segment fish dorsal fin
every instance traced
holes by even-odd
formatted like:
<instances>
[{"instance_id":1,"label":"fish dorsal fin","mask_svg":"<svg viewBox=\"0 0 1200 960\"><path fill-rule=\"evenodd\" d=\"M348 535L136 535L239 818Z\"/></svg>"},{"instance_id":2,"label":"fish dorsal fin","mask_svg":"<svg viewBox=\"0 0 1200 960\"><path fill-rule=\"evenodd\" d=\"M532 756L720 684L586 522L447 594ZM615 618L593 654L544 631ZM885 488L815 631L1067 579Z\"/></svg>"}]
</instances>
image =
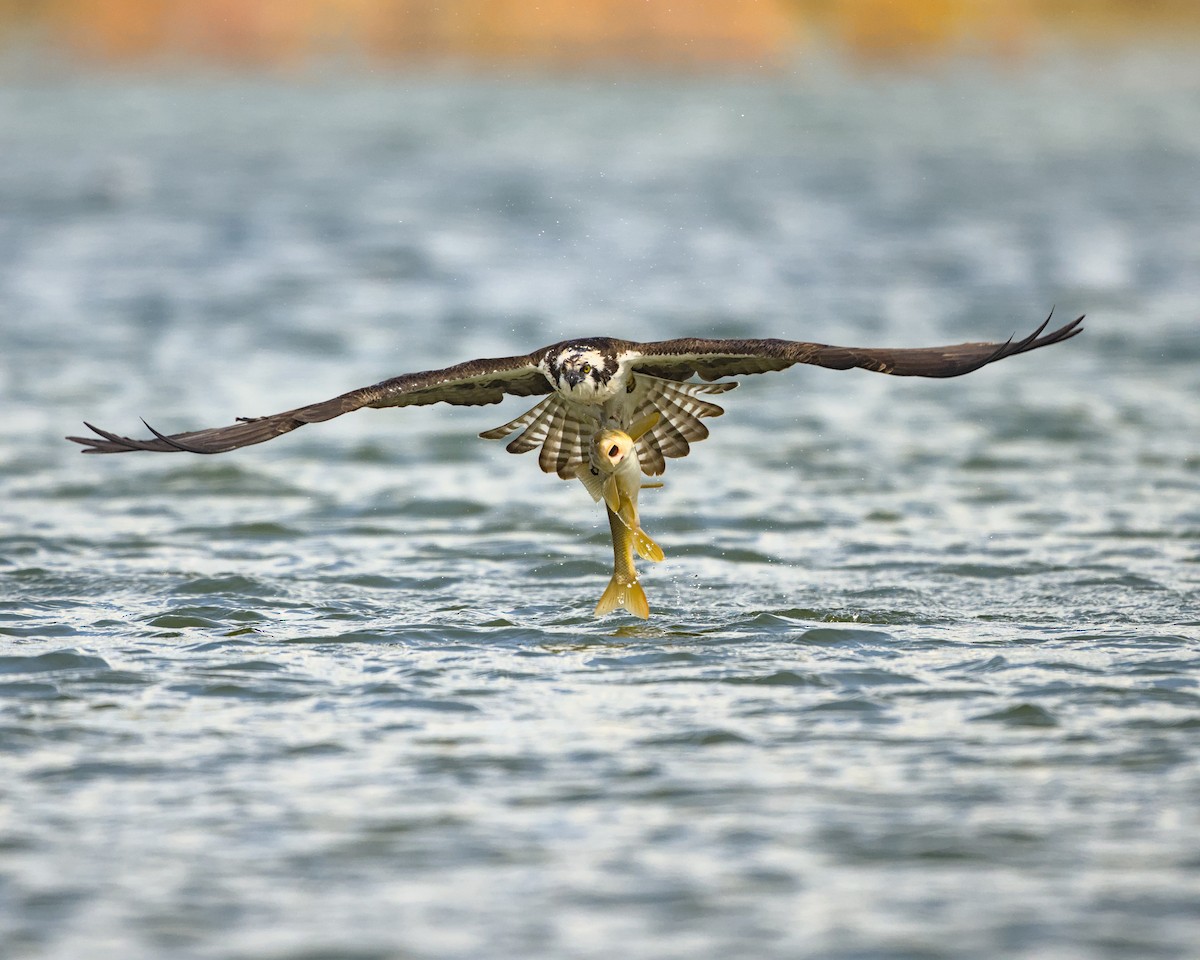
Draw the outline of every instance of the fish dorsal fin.
<instances>
[{"instance_id":1,"label":"fish dorsal fin","mask_svg":"<svg viewBox=\"0 0 1200 960\"><path fill-rule=\"evenodd\" d=\"M633 424L627 432L631 439L635 444L644 435L655 427L661 419L661 414L657 411L653 411Z\"/></svg>"}]
</instances>

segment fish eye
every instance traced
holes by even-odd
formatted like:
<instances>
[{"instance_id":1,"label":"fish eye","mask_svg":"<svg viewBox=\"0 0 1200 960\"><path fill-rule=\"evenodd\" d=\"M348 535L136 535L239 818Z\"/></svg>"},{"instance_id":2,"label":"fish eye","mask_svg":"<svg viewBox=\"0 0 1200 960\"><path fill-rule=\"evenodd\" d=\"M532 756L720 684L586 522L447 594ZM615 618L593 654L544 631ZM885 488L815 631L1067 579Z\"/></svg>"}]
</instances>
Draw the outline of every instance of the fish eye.
<instances>
[{"instance_id":1,"label":"fish eye","mask_svg":"<svg viewBox=\"0 0 1200 960\"><path fill-rule=\"evenodd\" d=\"M614 444L610 449L608 454L610 458L614 458L618 455L619 451L619 446Z\"/></svg>"}]
</instances>

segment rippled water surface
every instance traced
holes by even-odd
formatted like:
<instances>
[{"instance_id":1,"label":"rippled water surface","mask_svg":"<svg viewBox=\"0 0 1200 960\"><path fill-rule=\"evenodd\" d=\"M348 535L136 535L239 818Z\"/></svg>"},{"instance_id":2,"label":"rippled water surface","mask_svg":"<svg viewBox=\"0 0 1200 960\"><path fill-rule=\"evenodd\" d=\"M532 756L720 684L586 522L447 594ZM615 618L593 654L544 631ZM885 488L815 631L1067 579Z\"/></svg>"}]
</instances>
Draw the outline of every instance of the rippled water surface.
<instances>
[{"instance_id":1,"label":"rippled water surface","mask_svg":"<svg viewBox=\"0 0 1200 960\"><path fill-rule=\"evenodd\" d=\"M725 958L1195 957L1200 918L1200 70L1134 56L1116 63L1033 66L1024 72L860 76L835 68L766 81L166 78L9 83L0 101L0 954L23 958ZM527 350L575 334L769 336L900 347L999 338L1032 329L1055 304L1060 318L1089 313L1083 337L952 381L915 381L806 367L743 381L709 438L642 497L644 522L668 556L645 574L653 618L590 617L610 570L607 523L583 491L474 436L529 406L367 411L225 456L83 457L61 438L87 420L123 432L204 427L296 406L405 371Z\"/></svg>"}]
</instances>

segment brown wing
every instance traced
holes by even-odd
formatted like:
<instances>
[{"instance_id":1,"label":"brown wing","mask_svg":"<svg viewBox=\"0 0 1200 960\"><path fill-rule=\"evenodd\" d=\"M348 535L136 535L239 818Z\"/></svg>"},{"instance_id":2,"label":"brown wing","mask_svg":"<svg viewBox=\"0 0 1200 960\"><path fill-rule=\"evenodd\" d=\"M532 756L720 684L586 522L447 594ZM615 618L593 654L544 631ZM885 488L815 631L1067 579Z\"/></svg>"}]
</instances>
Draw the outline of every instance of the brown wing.
<instances>
[{"instance_id":1,"label":"brown wing","mask_svg":"<svg viewBox=\"0 0 1200 960\"><path fill-rule=\"evenodd\" d=\"M551 386L536 364L546 351L541 350L527 356L470 361L443 369L403 375L343 394L335 398L261 418L241 418L230 426L165 435L146 424L154 439L138 440L121 436L85 423L97 436L66 438L84 446L83 453L113 453L140 450L166 452L219 453L266 441L306 424L325 421L364 407L380 408L431 404L442 402L459 405L479 405L497 403L506 395L530 396L550 393Z\"/></svg>"},{"instance_id":2,"label":"brown wing","mask_svg":"<svg viewBox=\"0 0 1200 960\"><path fill-rule=\"evenodd\" d=\"M642 355L631 363L635 369L663 378L681 380L696 374L705 380L785 369L797 363L806 363L837 369L861 368L890 375L944 378L959 376L1001 359L1063 341L1081 332L1081 317L1043 336L1050 317L1026 338L998 343L968 343L946 346L904 349L874 348L854 348L776 339L680 339L630 345L632 350Z\"/></svg>"}]
</instances>

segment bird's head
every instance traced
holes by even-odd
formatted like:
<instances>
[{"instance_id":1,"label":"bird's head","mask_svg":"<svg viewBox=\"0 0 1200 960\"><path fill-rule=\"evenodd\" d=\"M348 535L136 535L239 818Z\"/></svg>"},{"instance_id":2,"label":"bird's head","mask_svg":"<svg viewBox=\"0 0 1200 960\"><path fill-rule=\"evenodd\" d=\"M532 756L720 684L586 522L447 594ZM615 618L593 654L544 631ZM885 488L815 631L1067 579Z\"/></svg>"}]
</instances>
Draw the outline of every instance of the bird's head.
<instances>
[{"instance_id":1,"label":"bird's head","mask_svg":"<svg viewBox=\"0 0 1200 960\"><path fill-rule=\"evenodd\" d=\"M567 345L549 358L549 367L555 387L561 393L582 401L597 400L609 392L609 383L618 366L615 358L591 344L581 343Z\"/></svg>"}]
</instances>

